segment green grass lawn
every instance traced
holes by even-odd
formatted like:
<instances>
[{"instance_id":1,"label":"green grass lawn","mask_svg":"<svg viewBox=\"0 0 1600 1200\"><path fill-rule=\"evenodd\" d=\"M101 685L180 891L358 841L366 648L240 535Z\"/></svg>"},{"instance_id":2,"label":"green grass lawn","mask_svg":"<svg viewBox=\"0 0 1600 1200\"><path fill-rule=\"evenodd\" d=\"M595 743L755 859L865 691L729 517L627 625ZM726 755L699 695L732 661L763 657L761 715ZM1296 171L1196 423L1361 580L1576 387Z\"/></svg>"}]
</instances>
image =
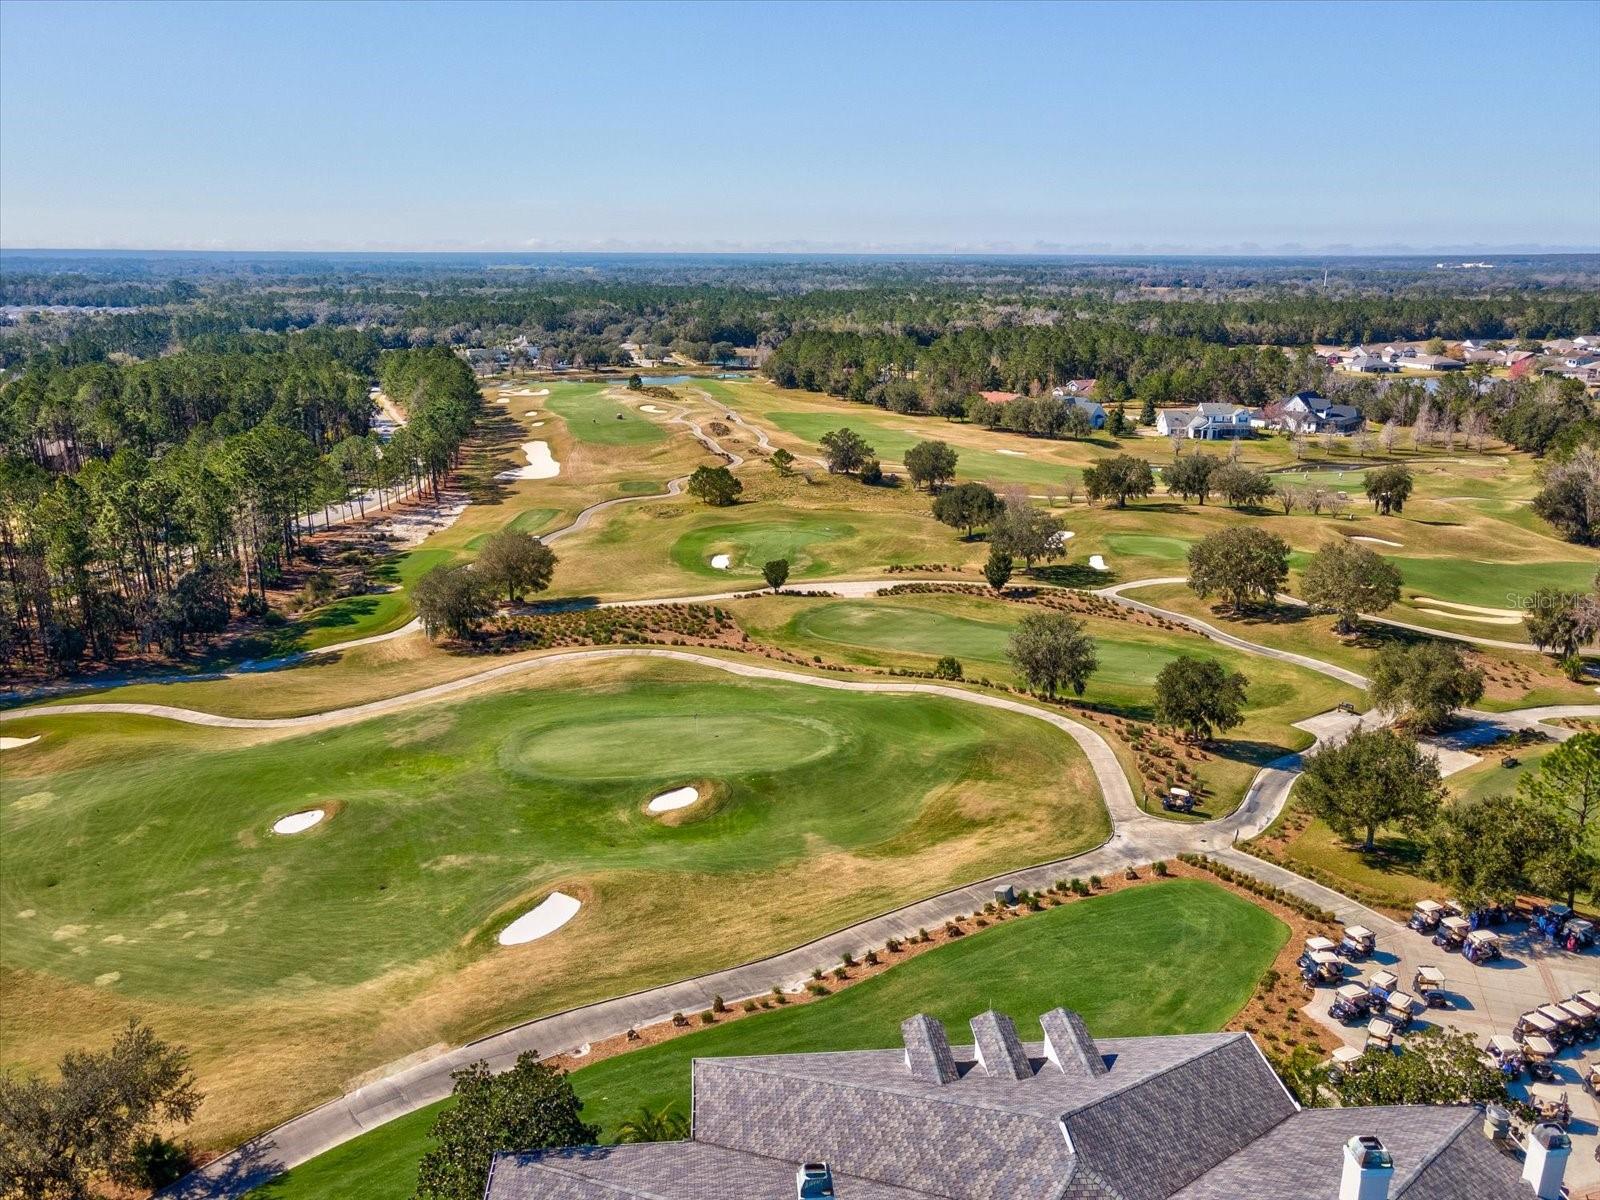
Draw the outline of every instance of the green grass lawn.
<instances>
[{"instance_id":1,"label":"green grass lawn","mask_svg":"<svg viewBox=\"0 0 1600 1200\"><path fill-rule=\"evenodd\" d=\"M680 568L711 578L760 579L764 562L784 558L790 562L790 578L820 577L829 574L833 567L825 556L829 544L854 537L857 527L838 519L836 515L802 513L785 518L705 525L684 534L669 548L672 561ZM730 555L726 570L712 566L713 557L724 553Z\"/></svg>"},{"instance_id":2,"label":"green grass lawn","mask_svg":"<svg viewBox=\"0 0 1600 1200\"><path fill-rule=\"evenodd\" d=\"M426 572L451 560L454 555L450 550L423 547L384 560L373 577L375 585L392 587L396 590L369 595L341 598L291 622L283 631L296 648L309 649L390 631L407 623L414 614L406 591Z\"/></svg>"},{"instance_id":3,"label":"green grass lawn","mask_svg":"<svg viewBox=\"0 0 1600 1200\"><path fill-rule=\"evenodd\" d=\"M585 1102L585 1116L611 1138L619 1122L640 1106L689 1108L690 1065L692 1058L894 1047L901 1019L921 1010L946 1022L956 1043L965 1042L965 1021L990 1006L1011 1014L1024 1038L1039 1038L1037 1015L1061 1004L1082 1013L1094 1034L1107 1037L1197 1032L1220 1028L1244 1003L1290 931L1272 915L1209 883L1184 880L1155 884L1073 904L992 929L935 950L823 1001L735 1021L598 1063L573 1073L572 1082ZM297 1168L256 1193L269 1200L406 1200L414 1186L416 1165L428 1145L427 1132L442 1103L399 1118Z\"/></svg>"},{"instance_id":4,"label":"green grass lawn","mask_svg":"<svg viewBox=\"0 0 1600 1200\"><path fill-rule=\"evenodd\" d=\"M1473 804L1490 797L1515 793L1524 777L1537 771L1542 762L1555 748L1555 744L1533 745L1510 752L1512 757L1517 758L1518 766L1508 768L1502 756L1490 756L1482 762L1450 777L1446 785L1458 803Z\"/></svg>"},{"instance_id":5,"label":"green grass lawn","mask_svg":"<svg viewBox=\"0 0 1600 1200\"><path fill-rule=\"evenodd\" d=\"M1159 535L1133 534L1110 534L1103 539L1111 552L1133 558L1145 559L1182 565L1186 563L1188 550L1194 544L1193 540Z\"/></svg>"},{"instance_id":6,"label":"green grass lawn","mask_svg":"<svg viewBox=\"0 0 1600 1200\"><path fill-rule=\"evenodd\" d=\"M608 396L609 386L600 383L551 387L551 395L543 400L544 406L564 419L569 432L577 440L601 445L644 446L665 441L669 435L660 425Z\"/></svg>"},{"instance_id":7,"label":"green grass lawn","mask_svg":"<svg viewBox=\"0 0 1600 1200\"><path fill-rule=\"evenodd\" d=\"M1542 586L1552 586L1580 592L1588 590L1595 576L1597 563L1593 561L1553 561L1533 563L1504 563L1446 558L1395 557L1390 560L1401 572L1407 592L1462 603L1501 608L1517 608L1520 599ZM1521 627L1507 627L1512 633L1496 633L1493 626L1482 626L1481 630L1486 636L1520 638Z\"/></svg>"},{"instance_id":8,"label":"green grass lawn","mask_svg":"<svg viewBox=\"0 0 1600 1200\"><path fill-rule=\"evenodd\" d=\"M1071 739L1025 717L932 697L853 694L747 679L678 664L637 662L557 667L516 688L299 736L270 739L137 717L46 717L27 723L47 735L0 778L0 930L10 971L33 974L50 995L7 994L31 1014L0 1041L0 1056L27 1062L34 1031L79 1020L103 1027L106 1004L157 1014L192 1041L218 1119L266 1124L271 1110L299 1108L356 1073L437 1040L457 1041L515 1019L759 956L947 886L1084 849L1103 840L1109 823L1083 756ZM513 950L495 945L496 932L557 888L582 897L583 911L557 935ZM691 782L703 790L703 804L665 821L643 810L652 795ZM316 806L332 815L306 834L271 834L276 818ZM428 1010L386 1033L381 1015L411 1003ZM326 1065L278 1073L280 1054ZM96 1001L81 1011L59 998L76 988ZM318 1046L299 1021L313 1022L339 1049ZM232 1067L226 1086L209 1086L208 1067Z\"/></svg>"}]
</instances>

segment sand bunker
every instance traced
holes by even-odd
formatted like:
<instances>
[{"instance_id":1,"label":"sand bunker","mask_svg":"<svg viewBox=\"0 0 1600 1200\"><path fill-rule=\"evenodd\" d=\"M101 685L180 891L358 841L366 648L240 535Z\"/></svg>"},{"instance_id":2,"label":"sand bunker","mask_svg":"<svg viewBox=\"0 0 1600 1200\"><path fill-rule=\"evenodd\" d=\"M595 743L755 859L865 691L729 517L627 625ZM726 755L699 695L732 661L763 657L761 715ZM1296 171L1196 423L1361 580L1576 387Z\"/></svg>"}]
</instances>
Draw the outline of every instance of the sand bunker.
<instances>
[{"instance_id":1,"label":"sand bunker","mask_svg":"<svg viewBox=\"0 0 1600 1200\"><path fill-rule=\"evenodd\" d=\"M1523 618L1520 610L1480 606L1442 600L1424 596L1417 596L1414 601L1420 605L1426 604L1439 608L1511 619L1519 621Z\"/></svg>"},{"instance_id":2,"label":"sand bunker","mask_svg":"<svg viewBox=\"0 0 1600 1200\"><path fill-rule=\"evenodd\" d=\"M999 449L997 452L1004 455L1022 457L1026 457L1026 452L1019 451L1011 449Z\"/></svg>"},{"instance_id":3,"label":"sand bunker","mask_svg":"<svg viewBox=\"0 0 1600 1200\"><path fill-rule=\"evenodd\" d=\"M35 735L31 737L0 737L0 751L24 747L40 740L41 735Z\"/></svg>"},{"instance_id":4,"label":"sand bunker","mask_svg":"<svg viewBox=\"0 0 1600 1200\"><path fill-rule=\"evenodd\" d=\"M694 804L699 798L699 791L691 786L685 786L660 794L649 801L646 807L648 812L657 813L679 810Z\"/></svg>"},{"instance_id":5,"label":"sand bunker","mask_svg":"<svg viewBox=\"0 0 1600 1200\"><path fill-rule=\"evenodd\" d=\"M503 396L496 399L495 404L508 405L511 403L509 398Z\"/></svg>"},{"instance_id":6,"label":"sand bunker","mask_svg":"<svg viewBox=\"0 0 1600 1200\"><path fill-rule=\"evenodd\" d=\"M726 553L722 553L713 556L710 563L713 569L720 570L729 570L731 563L731 555Z\"/></svg>"},{"instance_id":7,"label":"sand bunker","mask_svg":"<svg viewBox=\"0 0 1600 1200\"><path fill-rule=\"evenodd\" d=\"M548 396L551 391L547 388L537 390L527 393L531 396L537 397Z\"/></svg>"},{"instance_id":8,"label":"sand bunker","mask_svg":"<svg viewBox=\"0 0 1600 1200\"><path fill-rule=\"evenodd\" d=\"M1089 566L1094 570L1103 572L1110 571L1102 555L1097 554L1089 556Z\"/></svg>"},{"instance_id":9,"label":"sand bunker","mask_svg":"<svg viewBox=\"0 0 1600 1200\"><path fill-rule=\"evenodd\" d=\"M667 410L655 405L647 404L640 406L640 411L653 414L664 414Z\"/></svg>"},{"instance_id":10,"label":"sand bunker","mask_svg":"<svg viewBox=\"0 0 1600 1200\"><path fill-rule=\"evenodd\" d=\"M1350 535L1350 540L1398 548L1403 547L1403 543L1386 539L1376 537L1361 535Z\"/></svg>"},{"instance_id":11,"label":"sand bunker","mask_svg":"<svg viewBox=\"0 0 1600 1200\"><path fill-rule=\"evenodd\" d=\"M542 420L538 421L535 421L530 424L530 428L536 428L543 427L546 422Z\"/></svg>"},{"instance_id":12,"label":"sand bunker","mask_svg":"<svg viewBox=\"0 0 1600 1200\"><path fill-rule=\"evenodd\" d=\"M326 815L324 809L312 809L286 816L278 820L271 828L274 833L284 835L296 834L309 829L323 821Z\"/></svg>"},{"instance_id":13,"label":"sand bunker","mask_svg":"<svg viewBox=\"0 0 1600 1200\"><path fill-rule=\"evenodd\" d=\"M498 936L499 944L508 946L523 944L546 936L560 928L574 917L582 906L579 900L560 892L554 892L537 906L505 927Z\"/></svg>"},{"instance_id":14,"label":"sand bunker","mask_svg":"<svg viewBox=\"0 0 1600 1200\"><path fill-rule=\"evenodd\" d=\"M1521 623L1521 618L1514 616L1490 616L1440 610L1435 608L1419 607L1418 611L1424 613L1460 621L1492 625L1515 625Z\"/></svg>"},{"instance_id":15,"label":"sand bunker","mask_svg":"<svg viewBox=\"0 0 1600 1200\"><path fill-rule=\"evenodd\" d=\"M527 466L497 473L495 479L504 481L511 480L552 478L559 475L559 464L552 456L547 442L541 440L523 443L522 448L529 461Z\"/></svg>"}]
</instances>

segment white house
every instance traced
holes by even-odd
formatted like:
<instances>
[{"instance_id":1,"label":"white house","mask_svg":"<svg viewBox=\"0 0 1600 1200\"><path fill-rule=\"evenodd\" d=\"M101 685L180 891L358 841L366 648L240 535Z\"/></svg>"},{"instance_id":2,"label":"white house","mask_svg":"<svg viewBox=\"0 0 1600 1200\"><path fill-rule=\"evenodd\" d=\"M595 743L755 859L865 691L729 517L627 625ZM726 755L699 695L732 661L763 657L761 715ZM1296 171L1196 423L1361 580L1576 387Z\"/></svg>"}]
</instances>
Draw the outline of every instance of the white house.
<instances>
[{"instance_id":1,"label":"white house","mask_svg":"<svg viewBox=\"0 0 1600 1200\"><path fill-rule=\"evenodd\" d=\"M1316 391L1309 390L1296 393L1284 402L1282 423L1285 428L1298 432L1319 433L1329 429L1342 433L1354 432L1362 427L1364 420L1359 410L1352 406L1335 403Z\"/></svg>"},{"instance_id":2,"label":"white house","mask_svg":"<svg viewBox=\"0 0 1600 1200\"><path fill-rule=\"evenodd\" d=\"M1199 440L1222 440L1254 436L1254 421L1260 414L1246 406L1218 403L1202 403L1194 408L1177 410L1169 409L1158 413L1156 427L1160 435L1169 436L1175 433L1187 438Z\"/></svg>"},{"instance_id":3,"label":"white house","mask_svg":"<svg viewBox=\"0 0 1600 1200\"><path fill-rule=\"evenodd\" d=\"M1404 371L1446 371L1463 369L1465 364L1460 360L1441 355L1417 354L1409 357L1403 357L1397 360L1399 367Z\"/></svg>"}]
</instances>

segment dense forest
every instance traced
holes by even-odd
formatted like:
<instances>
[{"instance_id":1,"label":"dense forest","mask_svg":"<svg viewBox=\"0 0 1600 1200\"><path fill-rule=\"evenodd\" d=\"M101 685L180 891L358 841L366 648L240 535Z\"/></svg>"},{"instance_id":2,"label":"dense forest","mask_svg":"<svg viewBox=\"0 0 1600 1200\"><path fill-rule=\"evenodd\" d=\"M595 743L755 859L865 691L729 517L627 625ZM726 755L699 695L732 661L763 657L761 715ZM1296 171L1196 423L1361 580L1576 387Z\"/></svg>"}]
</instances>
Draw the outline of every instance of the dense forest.
<instances>
[{"instance_id":1,"label":"dense forest","mask_svg":"<svg viewBox=\"0 0 1600 1200\"><path fill-rule=\"evenodd\" d=\"M70 367L44 353L0 389L0 666L69 671L85 658L109 663L127 646L177 653L194 637L219 632L235 613L264 615L269 583L282 572L304 536L299 516L372 489L438 484L468 433L481 401L470 369L443 348L386 351L360 336L255 336L200 343L195 350L146 361L109 359ZM372 381L406 406L410 421L381 447L372 432Z\"/></svg>"}]
</instances>

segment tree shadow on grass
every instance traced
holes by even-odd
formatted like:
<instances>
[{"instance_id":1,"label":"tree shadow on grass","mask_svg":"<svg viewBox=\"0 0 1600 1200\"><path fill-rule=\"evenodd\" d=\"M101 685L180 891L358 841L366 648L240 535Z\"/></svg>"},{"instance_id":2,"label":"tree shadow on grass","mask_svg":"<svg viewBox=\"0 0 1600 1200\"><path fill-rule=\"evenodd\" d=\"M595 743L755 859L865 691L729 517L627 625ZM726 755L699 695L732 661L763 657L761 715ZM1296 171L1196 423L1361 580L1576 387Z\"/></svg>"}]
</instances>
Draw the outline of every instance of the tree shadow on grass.
<instances>
[{"instance_id":1,"label":"tree shadow on grass","mask_svg":"<svg viewBox=\"0 0 1600 1200\"><path fill-rule=\"evenodd\" d=\"M1029 573L1029 577L1056 586L1081 589L1097 588L1116 582L1116 572L1098 571L1083 563L1067 563L1036 567Z\"/></svg>"},{"instance_id":2,"label":"tree shadow on grass","mask_svg":"<svg viewBox=\"0 0 1600 1200\"><path fill-rule=\"evenodd\" d=\"M1221 738L1213 740L1204 747L1219 758L1259 767L1265 766L1292 753L1287 747L1269 742L1246 739Z\"/></svg>"},{"instance_id":3,"label":"tree shadow on grass","mask_svg":"<svg viewBox=\"0 0 1600 1200\"><path fill-rule=\"evenodd\" d=\"M314 614L301 619L295 623L302 630L347 628L356 625L373 614L377 610L379 601L377 596L359 596L336 601L320 609Z\"/></svg>"}]
</instances>

